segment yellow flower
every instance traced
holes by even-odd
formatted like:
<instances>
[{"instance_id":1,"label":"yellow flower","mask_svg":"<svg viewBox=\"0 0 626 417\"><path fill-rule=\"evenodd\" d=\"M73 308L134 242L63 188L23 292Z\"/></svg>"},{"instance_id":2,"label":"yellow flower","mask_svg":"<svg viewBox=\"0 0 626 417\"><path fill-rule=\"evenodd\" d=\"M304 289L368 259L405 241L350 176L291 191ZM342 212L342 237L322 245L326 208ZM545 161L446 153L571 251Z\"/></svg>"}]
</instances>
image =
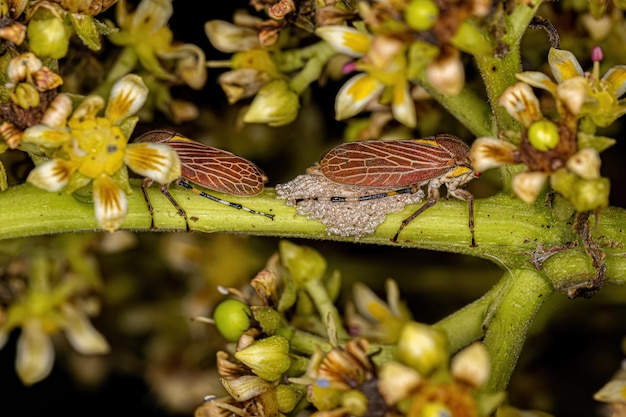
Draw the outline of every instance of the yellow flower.
<instances>
[{"instance_id":1,"label":"yellow flower","mask_svg":"<svg viewBox=\"0 0 626 417\"><path fill-rule=\"evenodd\" d=\"M599 64L603 57L602 49L597 46L592 49L593 68L591 72L584 72L575 56L569 51L551 48L548 55L548 61L556 82L551 79L545 74L533 71L523 72L517 75L519 79L534 87L541 88L548 91L556 98L559 105L566 107L569 112L578 117L588 116L596 126L607 127L626 112L626 106L618 100L626 93L626 66L620 65L611 67L601 78L599 72Z\"/></svg>"},{"instance_id":2,"label":"yellow flower","mask_svg":"<svg viewBox=\"0 0 626 417\"><path fill-rule=\"evenodd\" d=\"M97 115L104 106L104 100L98 96L89 96L76 108L67 122L54 126L40 124L25 130L22 138L23 142L37 144L44 149L52 149L53 158L37 166L28 176L28 181L37 187L53 192L64 189L69 194L92 183L95 214L99 227L112 232L120 227L127 213L127 203L125 194L132 192L128 181L127 166L137 173L150 178L162 184L168 183L180 176L180 161L175 151L166 145L153 143L126 144L137 120L133 115L140 109L147 97L148 90L139 76L131 74L124 77L114 85L103 117Z\"/></svg>"},{"instance_id":3,"label":"yellow flower","mask_svg":"<svg viewBox=\"0 0 626 417\"><path fill-rule=\"evenodd\" d=\"M58 275L56 269L52 265L51 254L42 251L41 246L33 253L28 254L27 285L24 291L5 308L3 320L0 324L0 348L6 343L9 334L16 328L21 328L21 333L17 342L16 372L24 384L31 385L45 378L51 371L56 353L50 336L63 331L71 346L77 351L83 354L101 354L109 352L109 346L106 340L92 325L89 318L94 306L91 300L84 298L85 290L93 289L93 283L86 282L86 277L70 279ZM58 259L58 255L54 255L54 263L67 261ZM54 244L63 245L63 241L53 240ZM62 273L76 274L76 270Z\"/></svg>"},{"instance_id":4,"label":"yellow flower","mask_svg":"<svg viewBox=\"0 0 626 417\"><path fill-rule=\"evenodd\" d=\"M336 120L342 120L352 117L361 112L376 99L382 104L389 104L394 118L408 127L416 127L416 115L415 106L409 90L410 85L406 73L407 69L406 48L401 42L385 36L374 36L351 27L343 26L325 26L317 29L316 33L327 42L338 52L361 59L346 69L355 69L363 72L352 77L342 86L337 95L335 104Z\"/></svg>"}]
</instances>

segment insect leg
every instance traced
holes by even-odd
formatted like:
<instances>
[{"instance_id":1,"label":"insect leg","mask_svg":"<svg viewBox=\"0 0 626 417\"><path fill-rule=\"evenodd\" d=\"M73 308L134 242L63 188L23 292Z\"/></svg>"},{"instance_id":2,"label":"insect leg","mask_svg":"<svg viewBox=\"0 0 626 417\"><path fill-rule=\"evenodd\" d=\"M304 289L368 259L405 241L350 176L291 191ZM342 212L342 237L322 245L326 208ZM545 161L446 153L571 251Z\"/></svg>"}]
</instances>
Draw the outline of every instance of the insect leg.
<instances>
[{"instance_id":1,"label":"insect leg","mask_svg":"<svg viewBox=\"0 0 626 417\"><path fill-rule=\"evenodd\" d=\"M190 231L190 227L188 222L188 218L186 212L178 203L168 190L167 185L161 185L160 188L161 193L164 195L177 210L179 215L184 218L186 226L186 231L188 232Z\"/></svg>"},{"instance_id":2,"label":"insect leg","mask_svg":"<svg viewBox=\"0 0 626 417\"><path fill-rule=\"evenodd\" d=\"M471 235L471 247L476 247L477 245L475 241L474 228L474 196L468 191L464 189L457 189L453 190L448 190L449 194L456 198L468 202L468 216L469 218L468 223Z\"/></svg>"},{"instance_id":3,"label":"insect leg","mask_svg":"<svg viewBox=\"0 0 626 417\"><path fill-rule=\"evenodd\" d=\"M152 229L156 229L156 227L154 221L154 210L147 192L148 187L153 183L153 180L152 180L148 178L144 178L141 184L141 186L142 194L151 217L151 224L150 228Z\"/></svg>"},{"instance_id":4,"label":"insect leg","mask_svg":"<svg viewBox=\"0 0 626 417\"><path fill-rule=\"evenodd\" d=\"M181 179L177 180L177 184L187 189L196 194L216 202L239 210L243 210L253 214L261 215L269 218L273 220L274 216L273 214L269 214L251 209L240 204L227 201L216 197L203 191L196 188L192 185Z\"/></svg>"},{"instance_id":5,"label":"insect leg","mask_svg":"<svg viewBox=\"0 0 626 417\"><path fill-rule=\"evenodd\" d=\"M428 201L412 214L408 217L402 221L398 230L394 236L391 240L392 242L397 243L398 238L401 231L410 223L417 217L429 208L435 205L439 198L440 197L439 188L435 187L429 187L429 197Z\"/></svg>"}]
</instances>

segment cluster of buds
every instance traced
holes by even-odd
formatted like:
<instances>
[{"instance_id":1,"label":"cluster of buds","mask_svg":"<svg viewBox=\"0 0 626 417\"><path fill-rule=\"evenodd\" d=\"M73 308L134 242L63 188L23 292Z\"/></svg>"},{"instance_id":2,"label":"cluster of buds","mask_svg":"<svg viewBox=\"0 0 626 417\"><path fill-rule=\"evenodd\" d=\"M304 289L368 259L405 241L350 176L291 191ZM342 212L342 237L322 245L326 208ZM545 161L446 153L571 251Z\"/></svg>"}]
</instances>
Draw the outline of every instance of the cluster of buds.
<instances>
[{"instance_id":1,"label":"cluster of buds","mask_svg":"<svg viewBox=\"0 0 626 417\"><path fill-rule=\"evenodd\" d=\"M8 147L15 149L20 143L23 130L40 123L54 125L53 120L57 118L57 113L72 104L63 98L58 98L58 89L63 83L63 79L56 73L43 64L41 60L32 53L25 53L11 59L7 68L7 74L8 82L3 86L9 98L7 102L0 103L0 117L4 120L0 126L0 133Z\"/></svg>"},{"instance_id":2,"label":"cluster of buds","mask_svg":"<svg viewBox=\"0 0 626 417\"><path fill-rule=\"evenodd\" d=\"M608 126L626 112L626 106L619 100L626 91L626 69L622 66L611 68L603 77L599 77L599 63L602 58L602 50L597 46L592 53L594 70L585 74L572 52L551 48L548 58L556 83L541 72L524 72L517 75L521 81L506 89L500 98L500 103L510 115L522 124L524 129L519 138L519 145L495 138L478 138L473 145L471 152L472 163L475 169L482 171L505 164L524 164L528 170L516 174L513 180L513 190L524 202L533 203L544 189L548 177L552 189L567 199L578 212L596 211L608 206L609 180L600 176L600 153L615 142L610 139L595 135L596 128ZM555 100L559 118L553 119L544 115L532 87L544 89L550 92Z\"/></svg>"},{"instance_id":3,"label":"cluster of buds","mask_svg":"<svg viewBox=\"0 0 626 417\"><path fill-rule=\"evenodd\" d=\"M196 417L214 416L232 412L242 416L252 416L262 411L265 415L292 414L308 409L316 417L380 416L426 416L447 415L476 417L490 415L503 399L503 393L481 393L490 375L490 363L484 347L479 341L451 356L447 348L447 340L444 334L427 325L411 320L400 306L397 288L388 282L390 307L358 284L355 296L366 295L366 300L356 308L363 308L361 321L351 320L352 325L342 319L333 303L338 285L336 273L325 279L325 260L313 249L282 241L279 253L271 258L265 268L251 282L252 291L241 291L231 288L222 290L232 296L216 305L210 320L229 343L229 350L217 352L217 367L226 395L219 397L208 395L204 403L196 409ZM367 329L366 318L373 322L390 316L398 323L394 330L384 335L385 343L379 343L380 328Z\"/></svg>"}]
</instances>

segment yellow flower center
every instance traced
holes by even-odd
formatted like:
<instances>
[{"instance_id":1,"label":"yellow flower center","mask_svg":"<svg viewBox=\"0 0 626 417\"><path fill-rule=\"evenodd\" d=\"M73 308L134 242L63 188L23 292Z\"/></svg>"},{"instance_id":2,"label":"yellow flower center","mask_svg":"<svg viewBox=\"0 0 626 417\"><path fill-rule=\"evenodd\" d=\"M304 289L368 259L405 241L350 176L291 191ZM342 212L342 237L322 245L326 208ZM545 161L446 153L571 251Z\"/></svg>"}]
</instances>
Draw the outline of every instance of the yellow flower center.
<instances>
[{"instance_id":1,"label":"yellow flower center","mask_svg":"<svg viewBox=\"0 0 626 417\"><path fill-rule=\"evenodd\" d=\"M94 179L102 174L113 175L123 166L127 140L121 129L111 123L108 119L102 118L75 119L68 122L73 140L65 147L71 161L77 164L78 170L82 175Z\"/></svg>"}]
</instances>

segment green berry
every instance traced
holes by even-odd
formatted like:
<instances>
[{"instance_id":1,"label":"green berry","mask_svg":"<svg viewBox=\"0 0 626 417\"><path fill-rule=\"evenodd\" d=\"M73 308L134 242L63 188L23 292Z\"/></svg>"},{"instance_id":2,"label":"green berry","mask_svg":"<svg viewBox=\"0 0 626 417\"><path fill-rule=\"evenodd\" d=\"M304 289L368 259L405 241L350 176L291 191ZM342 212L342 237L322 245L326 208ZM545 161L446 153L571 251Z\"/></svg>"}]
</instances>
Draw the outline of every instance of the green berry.
<instances>
[{"instance_id":1,"label":"green berry","mask_svg":"<svg viewBox=\"0 0 626 417\"><path fill-rule=\"evenodd\" d=\"M213 320L218 331L228 342L236 342L242 334L250 327L250 319L252 315L250 308L246 303L235 299L226 299L217 305L213 313Z\"/></svg>"},{"instance_id":2,"label":"green berry","mask_svg":"<svg viewBox=\"0 0 626 417\"><path fill-rule=\"evenodd\" d=\"M405 8L404 16L407 23L413 30L422 31L428 30L433 26L439 15L439 10L436 4L433 0L411 0Z\"/></svg>"},{"instance_id":3,"label":"green berry","mask_svg":"<svg viewBox=\"0 0 626 417\"><path fill-rule=\"evenodd\" d=\"M540 120L531 124L527 131L528 139L531 145L539 151L544 152L553 149L558 145L560 138L558 127L552 122L548 120Z\"/></svg>"}]
</instances>

